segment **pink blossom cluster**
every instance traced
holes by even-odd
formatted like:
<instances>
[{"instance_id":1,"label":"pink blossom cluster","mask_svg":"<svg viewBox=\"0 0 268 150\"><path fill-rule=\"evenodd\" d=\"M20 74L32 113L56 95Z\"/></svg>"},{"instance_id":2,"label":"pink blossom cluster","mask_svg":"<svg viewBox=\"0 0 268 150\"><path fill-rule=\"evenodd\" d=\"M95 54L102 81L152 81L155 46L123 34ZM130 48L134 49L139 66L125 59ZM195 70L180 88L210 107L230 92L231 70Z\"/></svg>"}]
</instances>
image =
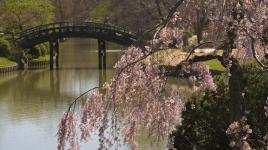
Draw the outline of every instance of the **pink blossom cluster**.
<instances>
[{"instance_id":1,"label":"pink blossom cluster","mask_svg":"<svg viewBox=\"0 0 268 150\"><path fill-rule=\"evenodd\" d=\"M120 60L114 65L115 70L116 69L120 69L125 67L130 64L135 62L140 59L152 51L151 50L150 48L146 48L142 50L143 49L134 46L130 46L129 48L128 46L127 52L121 56Z\"/></svg>"},{"instance_id":2,"label":"pink blossom cluster","mask_svg":"<svg viewBox=\"0 0 268 150\"><path fill-rule=\"evenodd\" d=\"M113 146L121 148L120 137L122 137L122 141L130 145L132 150L137 148L137 144L136 140L139 132L143 129L148 130L148 135L152 140L157 139L164 139L175 129L175 125L180 122L181 112L185 109L178 92L167 85L161 71L158 66L158 62L151 58L148 60L141 61L129 66L129 67L117 75L110 83L106 83L100 91L93 92L88 98L83 107L80 127L81 131L81 140L87 141L94 131L98 131L99 135L100 149L104 149ZM69 143L77 143L76 136L73 131L75 127L73 115L71 113L64 116L59 128L59 148L64 149L65 139L67 139ZM119 124L123 125L122 128ZM68 134L69 131L72 134Z\"/></svg>"},{"instance_id":3,"label":"pink blossom cluster","mask_svg":"<svg viewBox=\"0 0 268 150\"><path fill-rule=\"evenodd\" d=\"M136 106L134 110L129 114L124 122L125 123L125 127L123 129L124 141L130 144L133 149L137 146L135 142L137 131L144 128L147 132L148 130L149 137L156 140L163 139L168 136L170 132L174 130L174 125L178 123L180 118L180 114L182 110L183 106L183 105L178 96L177 93L168 93L173 95L170 96L166 98L162 96L158 98L155 98L153 101L149 102L149 101L145 104L144 105ZM149 96L146 96L145 99L149 99Z\"/></svg>"},{"instance_id":4,"label":"pink blossom cluster","mask_svg":"<svg viewBox=\"0 0 268 150\"><path fill-rule=\"evenodd\" d=\"M99 128L98 127L102 125L103 121L104 117L105 119L105 113L106 115L107 111L103 98L103 94L102 94L98 91L94 91L88 98L85 104L84 104L82 113L80 129L81 129L81 139L85 141L86 141L91 137L91 133L92 133Z\"/></svg>"},{"instance_id":5,"label":"pink blossom cluster","mask_svg":"<svg viewBox=\"0 0 268 150\"><path fill-rule=\"evenodd\" d=\"M226 133L231 139L229 146L233 148L237 148L241 150L251 150L251 148L248 142L247 141L248 136L252 133L252 130L248 124L246 124L247 119L244 115L240 120L241 121L236 121L230 124L226 132Z\"/></svg>"},{"instance_id":6,"label":"pink blossom cluster","mask_svg":"<svg viewBox=\"0 0 268 150\"><path fill-rule=\"evenodd\" d=\"M198 72L197 77L198 80L201 81L201 86L205 89L209 91L216 91L216 86L213 80L213 77L212 77L208 67L206 64L202 63L194 63L192 67L194 70Z\"/></svg>"},{"instance_id":7,"label":"pink blossom cluster","mask_svg":"<svg viewBox=\"0 0 268 150\"><path fill-rule=\"evenodd\" d=\"M265 112L265 116L268 117L268 98L267 96L266 105L264 107Z\"/></svg>"},{"instance_id":8,"label":"pink blossom cluster","mask_svg":"<svg viewBox=\"0 0 268 150\"><path fill-rule=\"evenodd\" d=\"M163 79L161 71L159 69L158 65L153 63L152 61L147 60L142 62L137 63L120 74L118 78L113 83L117 84L111 84L106 93L110 98L114 99L114 103L115 107L121 110L125 109L125 113L128 114L124 120L124 127L122 130L122 135L125 141L131 145L132 149L136 149L136 144L135 139L139 130L143 128L147 129L148 133L151 138L156 137L163 138L167 137L170 132L174 129L174 125L178 122L180 118L180 114L184 107L177 92L170 89ZM119 108L123 106L125 108Z\"/></svg>"},{"instance_id":9,"label":"pink blossom cluster","mask_svg":"<svg viewBox=\"0 0 268 150\"><path fill-rule=\"evenodd\" d=\"M176 48L180 47L181 41L180 42L181 36L181 34L182 30L176 27L165 27L157 34L159 35L152 40L152 44L154 49L167 49L173 47L171 48Z\"/></svg>"},{"instance_id":10,"label":"pink blossom cluster","mask_svg":"<svg viewBox=\"0 0 268 150\"><path fill-rule=\"evenodd\" d=\"M76 128L77 128L76 123L77 119L74 113L70 112L66 113L65 113L62 118L58 128L59 128L57 135L58 137L58 145L57 149L60 150L64 150L66 145L65 141L68 141L70 145L69 145L71 150L79 150L80 148L78 141L77 133Z\"/></svg>"},{"instance_id":11,"label":"pink blossom cluster","mask_svg":"<svg viewBox=\"0 0 268 150\"><path fill-rule=\"evenodd\" d=\"M174 13L173 17L172 17L170 22L172 23L170 24L176 25L182 22L181 12L178 12L178 11Z\"/></svg>"}]
</instances>

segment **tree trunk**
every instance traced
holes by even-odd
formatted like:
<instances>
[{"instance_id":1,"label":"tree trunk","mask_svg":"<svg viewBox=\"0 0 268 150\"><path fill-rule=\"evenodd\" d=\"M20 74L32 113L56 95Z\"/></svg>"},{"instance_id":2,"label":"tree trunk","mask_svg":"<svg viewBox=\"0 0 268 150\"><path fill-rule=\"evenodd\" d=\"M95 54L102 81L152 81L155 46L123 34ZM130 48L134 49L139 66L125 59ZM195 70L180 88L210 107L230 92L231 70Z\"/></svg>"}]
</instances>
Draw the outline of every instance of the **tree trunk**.
<instances>
[{"instance_id":1,"label":"tree trunk","mask_svg":"<svg viewBox=\"0 0 268 150\"><path fill-rule=\"evenodd\" d=\"M232 60L232 64L230 68L230 73L231 75L229 79L229 89L231 104L230 109L231 107L231 122L239 120L242 116L244 110L243 103L243 99L242 92L244 88L243 81L243 73L242 69L237 60L233 58Z\"/></svg>"},{"instance_id":2,"label":"tree trunk","mask_svg":"<svg viewBox=\"0 0 268 150\"><path fill-rule=\"evenodd\" d=\"M203 39L203 30L202 32L203 29L201 21L200 14L199 13L201 12L197 11L197 18L195 27L195 31L197 36L197 41L199 45Z\"/></svg>"}]
</instances>

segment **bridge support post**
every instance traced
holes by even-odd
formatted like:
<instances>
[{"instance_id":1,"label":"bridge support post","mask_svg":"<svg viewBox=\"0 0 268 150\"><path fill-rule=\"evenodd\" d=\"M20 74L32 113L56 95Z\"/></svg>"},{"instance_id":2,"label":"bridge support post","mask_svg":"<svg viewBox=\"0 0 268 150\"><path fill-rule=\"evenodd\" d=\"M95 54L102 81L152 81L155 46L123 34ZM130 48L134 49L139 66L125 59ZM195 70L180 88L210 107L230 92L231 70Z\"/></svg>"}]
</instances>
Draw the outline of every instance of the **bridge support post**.
<instances>
[{"instance_id":1,"label":"bridge support post","mask_svg":"<svg viewBox=\"0 0 268 150\"><path fill-rule=\"evenodd\" d=\"M56 54L56 67L58 70L59 64L59 44L58 40L54 41L50 41L49 43L50 55L50 69L53 70L54 68L54 62L53 57L55 52Z\"/></svg>"},{"instance_id":2,"label":"bridge support post","mask_svg":"<svg viewBox=\"0 0 268 150\"><path fill-rule=\"evenodd\" d=\"M99 65L99 69L106 69L106 42L104 40L98 39L98 53Z\"/></svg>"},{"instance_id":3,"label":"bridge support post","mask_svg":"<svg viewBox=\"0 0 268 150\"><path fill-rule=\"evenodd\" d=\"M106 81L106 70L102 69L104 70L99 70L99 86L101 87Z\"/></svg>"},{"instance_id":4,"label":"bridge support post","mask_svg":"<svg viewBox=\"0 0 268 150\"><path fill-rule=\"evenodd\" d=\"M50 70L53 70L54 68L53 55L54 50L53 43L54 42L49 42L50 56Z\"/></svg>"},{"instance_id":5,"label":"bridge support post","mask_svg":"<svg viewBox=\"0 0 268 150\"><path fill-rule=\"evenodd\" d=\"M59 42L57 41L55 46L56 54L56 69L59 69Z\"/></svg>"}]
</instances>

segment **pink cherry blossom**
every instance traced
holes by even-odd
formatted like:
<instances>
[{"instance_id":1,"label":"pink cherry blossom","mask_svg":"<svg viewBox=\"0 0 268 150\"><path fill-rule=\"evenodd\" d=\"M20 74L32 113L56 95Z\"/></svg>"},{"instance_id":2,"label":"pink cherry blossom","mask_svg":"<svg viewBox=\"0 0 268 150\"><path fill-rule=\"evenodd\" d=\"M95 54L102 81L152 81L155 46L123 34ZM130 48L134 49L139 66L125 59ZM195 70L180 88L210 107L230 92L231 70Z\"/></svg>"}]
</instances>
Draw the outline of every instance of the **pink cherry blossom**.
<instances>
[{"instance_id":1,"label":"pink cherry blossom","mask_svg":"<svg viewBox=\"0 0 268 150\"><path fill-rule=\"evenodd\" d=\"M252 129L250 129L250 126L246 124L247 117L242 117L240 121L236 121L230 124L226 132L226 133L231 139L229 146L233 148L237 148L241 150L251 150L251 148L248 142L247 141L248 136L252 133Z\"/></svg>"},{"instance_id":2,"label":"pink cherry blossom","mask_svg":"<svg viewBox=\"0 0 268 150\"><path fill-rule=\"evenodd\" d=\"M77 128L76 123L77 119L75 115L71 112L69 112L64 114L61 121L59 125L59 129L57 134L58 138L58 150L64 150L65 146L65 141L67 140L69 143L70 149L74 150L78 150L80 149L78 141L77 133L76 128Z\"/></svg>"},{"instance_id":3,"label":"pink cherry blossom","mask_svg":"<svg viewBox=\"0 0 268 150\"><path fill-rule=\"evenodd\" d=\"M216 91L216 85L214 84L213 77L212 77L210 72L208 66L202 63L196 63L194 64L193 65L193 69L197 71L198 73L198 77L197 77L201 82L202 87L207 90L212 91Z\"/></svg>"},{"instance_id":4,"label":"pink cherry blossom","mask_svg":"<svg viewBox=\"0 0 268 150\"><path fill-rule=\"evenodd\" d=\"M264 107L265 112L265 116L268 117L268 98L267 96L266 105Z\"/></svg>"}]
</instances>

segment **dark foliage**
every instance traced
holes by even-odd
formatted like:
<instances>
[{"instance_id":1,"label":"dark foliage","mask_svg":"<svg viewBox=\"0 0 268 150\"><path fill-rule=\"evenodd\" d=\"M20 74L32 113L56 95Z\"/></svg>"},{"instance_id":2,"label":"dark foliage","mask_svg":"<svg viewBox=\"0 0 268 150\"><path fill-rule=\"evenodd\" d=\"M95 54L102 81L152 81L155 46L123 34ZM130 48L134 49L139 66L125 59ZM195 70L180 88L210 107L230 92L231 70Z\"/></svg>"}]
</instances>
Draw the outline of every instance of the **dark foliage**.
<instances>
[{"instance_id":1,"label":"dark foliage","mask_svg":"<svg viewBox=\"0 0 268 150\"><path fill-rule=\"evenodd\" d=\"M44 55L48 54L48 46L47 48L46 44L40 44L36 46L35 46L29 50L29 54L34 58L37 58L41 56L46 56Z\"/></svg>"},{"instance_id":2,"label":"dark foliage","mask_svg":"<svg viewBox=\"0 0 268 150\"><path fill-rule=\"evenodd\" d=\"M223 150L230 149L229 145L229 140L226 135L226 131L231 121L230 109L232 104L229 97L228 80L228 76L224 75L223 76L214 78L217 85L217 93L205 92L197 92L190 98L186 105L187 110L183 114L183 118L182 125L177 127L177 131L173 133L174 138L174 146L179 150L190 150L194 149L203 150ZM264 138L266 135L268 129L267 122L264 112L265 101L268 95L268 74L259 69L257 65L251 63L243 67L244 76L241 80L245 86L244 92L243 104L246 110L248 119L248 123L253 131L248 140L248 141L253 148L260 149L265 149L264 147L267 142Z\"/></svg>"}]
</instances>

